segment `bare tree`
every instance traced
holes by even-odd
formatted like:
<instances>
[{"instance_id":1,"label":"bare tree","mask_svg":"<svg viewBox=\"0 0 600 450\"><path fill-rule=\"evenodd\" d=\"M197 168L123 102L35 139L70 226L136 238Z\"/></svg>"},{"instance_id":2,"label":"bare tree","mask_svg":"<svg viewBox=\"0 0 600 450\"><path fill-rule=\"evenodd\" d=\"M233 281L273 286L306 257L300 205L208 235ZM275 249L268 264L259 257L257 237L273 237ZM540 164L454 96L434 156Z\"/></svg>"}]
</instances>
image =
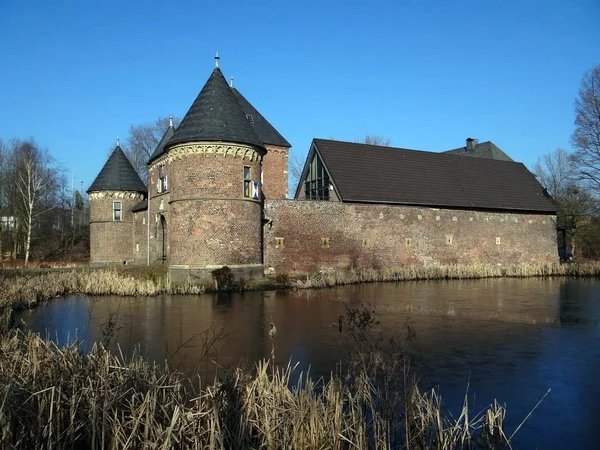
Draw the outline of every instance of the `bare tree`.
<instances>
[{"instance_id":1,"label":"bare tree","mask_svg":"<svg viewBox=\"0 0 600 450\"><path fill-rule=\"evenodd\" d=\"M534 171L541 185L546 188L550 195L555 198L561 196L574 181L574 175L573 166L571 160L571 155L563 149L559 148L553 152L548 153L539 158L534 167Z\"/></svg>"},{"instance_id":2,"label":"bare tree","mask_svg":"<svg viewBox=\"0 0 600 450\"><path fill-rule=\"evenodd\" d=\"M571 141L575 150L573 161L578 179L592 188L596 194L600 194L600 64L584 75L581 84L578 97L575 102L575 129L571 137Z\"/></svg>"},{"instance_id":3,"label":"bare tree","mask_svg":"<svg viewBox=\"0 0 600 450\"><path fill-rule=\"evenodd\" d=\"M130 161L142 180L146 182L148 177L146 165L150 156L154 151L169 127L170 117L160 117L153 123L148 123L137 125L130 125L123 149ZM174 127L178 127L180 120L173 117Z\"/></svg>"},{"instance_id":4,"label":"bare tree","mask_svg":"<svg viewBox=\"0 0 600 450\"><path fill-rule=\"evenodd\" d=\"M389 147L392 143L391 139L378 134L368 134L361 140L358 142L370 145L383 146Z\"/></svg>"},{"instance_id":5,"label":"bare tree","mask_svg":"<svg viewBox=\"0 0 600 450\"><path fill-rule=\"evenodd\" d=\"M597 201L586 187L581 184L576 175L576 169L573 164L572 157L568 152L560 148L539 158L535 166L535 172L540 182L554 199L558 206L558 227L564 232L559 243L561 247L570 247L574 253L578 244L585 244L581 239L587 235L585 231L592 223L597 211Z\"/></svg>"},{"instance_id":6,"label":"bare tree","mask_svg":"<svg viewBox=\"0 0 600 450\"><path fill-rule=\"evenodd\" d=\"M28 267L34 225L38 217L54 207L50 199L52 186L56 175L51 166L53 161L47 152L40 150L33 141L20 143L13 156L15 164L16 174L15 180L22 213L21 219L23 224L24 238L24 267Z\"/></svg>"},{"instance_id":7,"label":"bare tree","mask_svg":"<svg viewBox=\"0 0 600 450\"><path fill-rule=\"evenodd\" d=\"M290 154L289 160L288 164L289 178L290 193L295 194L295 190L301 178L304 166L304 163L294 154Z\"/></svg>"}]
</instances>

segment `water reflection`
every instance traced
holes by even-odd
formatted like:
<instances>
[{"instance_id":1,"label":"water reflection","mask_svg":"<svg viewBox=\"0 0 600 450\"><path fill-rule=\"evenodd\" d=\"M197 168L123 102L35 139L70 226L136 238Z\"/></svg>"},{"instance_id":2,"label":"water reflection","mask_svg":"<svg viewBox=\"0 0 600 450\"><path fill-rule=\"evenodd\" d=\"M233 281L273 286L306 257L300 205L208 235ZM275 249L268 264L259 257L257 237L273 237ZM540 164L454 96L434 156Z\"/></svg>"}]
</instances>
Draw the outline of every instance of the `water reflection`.
<instances>
[{"instance_id":1,"label":"water reflection","mask_svg":"<svg viewBox=\"0 0 600 450\"><path fill-rule=\"evenodd\" d=\"M475 413L495 398L508 405L507 427L514 429L549 388L553 391L533 415L518 436L516 448L592 447L600 437L597 425L600 421L600 388L597 381L600 377L600 305L598 280L530 279L421 282L361 285L317 291L248 293L146 298L101 297L97 298L68 297L21 316L32 329L41 332L47 329L60 342L81 338L85 349L102 338L101 325L114 313L118 324L114 344L128 355L137 345L148 359L163 361L190 373L208 373L216 365L231 366L243 359L251 362L270 355L269 323L274 322L278 329L275 345L277 362L284 365L290 358L305 370L310 364L313 375L327 375L339 360L342 344L337 325L338 314L345 314L345 305L374 302L380 322L376 331L387 337L402 333L407 318L416 331L417 339L411 344L417 355L418 371L422 387L439 386L448 406L460 408L467 384ZM211 327L226 332L226 337L218 342L208 367L201 364L202 336L197 334Z\"/></svg>"}]
</instances>

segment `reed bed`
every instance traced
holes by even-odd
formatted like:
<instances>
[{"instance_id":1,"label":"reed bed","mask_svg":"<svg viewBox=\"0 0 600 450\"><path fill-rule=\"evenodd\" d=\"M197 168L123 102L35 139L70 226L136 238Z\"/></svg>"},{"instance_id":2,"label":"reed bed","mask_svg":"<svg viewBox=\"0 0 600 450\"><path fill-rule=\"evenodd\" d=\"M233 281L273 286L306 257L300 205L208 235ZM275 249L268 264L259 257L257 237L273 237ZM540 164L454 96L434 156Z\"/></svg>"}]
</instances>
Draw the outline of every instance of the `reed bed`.
<instances>
[{"instance_id":1,"label":"reed bed","mask_svg":"<svg viewBox=\"0 0 600 450\"><path fill-rule=\"evenodd\" d=\"M503 448L508 443L503 428L506 409L495 402L473 417L465 399L461 414L454 418L448 414L437 391L421 392L413 381L400 385L402 395L395 389L396 408L390 411L382 407L382 401L390 392L383 379L366 370L366 366L351 375L315 381L305 374L292 383L294 367L275 367L268 361L259 362L254 370L235 369L227 372L209 385L203 386L200 380L190 379L164 365L150 364L137 353L129 358L110 353L101 345L96 345L89 354L82 353L75 343L60 348L30 332L12 331L0 338L0 448L76 449L292 449L424 449Z\"/></svg>"},{"instance_id":2,"label":"reed bed","mask_svg":"<svg viewBox=\"0 0 600 450\"><path fill-rule=\"evenodd\" d=\"M22 271L10 276L0 276L0 306L10 305L15 309L30 308L41 302L57 297L73 294L99 295L142 296L153 296L162 293L185 294L197 294L205 292L203 286L186 285L177 287L171 286L167 277L155 276L147 276L142 272L138 273L129 273L112 269L80 269L78 270Z\"/></svg>"},{"instance_id":3,"label":"reed bed","mask_svg":"<svg viewBox=\"0 0 600 450\"><path fill-rule=\"evenodd\" d=\"M372 282L407 281L447 279L472 279L510 277L600 277L600 262L584 262L568 264L526 264L510 266L484 265L455 265L433 266L401 266L396 268L380 270L371 269L340 271L331 270L310 274L293 282L294 286L299 289L314 288L323 288L341 285Z\"/></svg>"}]
</instances>

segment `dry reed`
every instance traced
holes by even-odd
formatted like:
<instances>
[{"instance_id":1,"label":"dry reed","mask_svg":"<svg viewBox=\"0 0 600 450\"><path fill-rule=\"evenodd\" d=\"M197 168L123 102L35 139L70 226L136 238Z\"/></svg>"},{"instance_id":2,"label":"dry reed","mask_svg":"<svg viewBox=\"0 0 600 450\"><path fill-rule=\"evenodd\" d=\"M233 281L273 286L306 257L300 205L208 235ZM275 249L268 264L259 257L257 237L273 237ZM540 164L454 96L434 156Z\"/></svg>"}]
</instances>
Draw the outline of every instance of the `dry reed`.
<instances>
[{"instance_id":1,"label":"dry reed","mask_svg":"<svg viewBox=\"0 0 600 450\"><path fill-rule=\"evenodd\" d=\"M347 381L337 377L314 382L308 375L300 376L297 383L291 384L293 367L270 367L270 361L259 362L253 374L236 368L206 388L164 365L150 364L136 353L130 358L112 354L101 345L96 345L89 354L82 353L76 344L60 347L31 333L15 331L0 338L0 448L73 449L202 449L206 448L309 449L370 449L421 448L438 449L487 448L506 444L503 429L505 409L495 403L471 419L466 401L460 416L453 419L447 414L437 391L421 393L413 382L408 385L399 411L389 414L381 408L381 387L377 378L363 372L356 373Z\"/></svg>"},{"instance_id":2,"label":"dry reed","mask_svg":"<svg viewBox=\"0 0 600 450\"><path fill-rule=\"evenodd\" d=\"M449 279L472 279L510 277L552 277L556 276L579 277L600 277L600 262L583 262L568 264L525 264L510 266L503 266L479 264L470 265L418 266L411 265L381 270L370 269L339 271L331 270L310 274L303 278L297 279L293 285L299 289L332 287L338 285L353 284L369 282L406 281Z\"/></svg>"}]
</instances>

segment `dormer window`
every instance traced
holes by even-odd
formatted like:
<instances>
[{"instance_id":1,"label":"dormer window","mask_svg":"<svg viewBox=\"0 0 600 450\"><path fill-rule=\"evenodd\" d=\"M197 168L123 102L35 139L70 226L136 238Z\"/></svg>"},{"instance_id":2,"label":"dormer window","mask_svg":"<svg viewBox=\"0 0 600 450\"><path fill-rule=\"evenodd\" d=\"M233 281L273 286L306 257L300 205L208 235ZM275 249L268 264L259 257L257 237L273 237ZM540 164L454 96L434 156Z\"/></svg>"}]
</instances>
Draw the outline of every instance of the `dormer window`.
<instances>
[{"instance_id":1,"label":"dormer window","mask_svg":"<svg viewBox=\"0 0 600 450\"><path fill-rule=\"evenodd\" d=\"M250 114L246 114L246 119L247 117L248 122L253 123L254 123L254 119L252 115Z\"/></svg>"},{"instance_id":2,"label":"dormer window","mask_svg":"<svg viewBox=\"0 0 600 450\"><path fill-rule=\"evenodd\" d=\"M164 165L159 167L159 177L157 181L157 193L163 193L167 191L168 189L168 178L165 170Z\"/></svg>"}]
</instances>

